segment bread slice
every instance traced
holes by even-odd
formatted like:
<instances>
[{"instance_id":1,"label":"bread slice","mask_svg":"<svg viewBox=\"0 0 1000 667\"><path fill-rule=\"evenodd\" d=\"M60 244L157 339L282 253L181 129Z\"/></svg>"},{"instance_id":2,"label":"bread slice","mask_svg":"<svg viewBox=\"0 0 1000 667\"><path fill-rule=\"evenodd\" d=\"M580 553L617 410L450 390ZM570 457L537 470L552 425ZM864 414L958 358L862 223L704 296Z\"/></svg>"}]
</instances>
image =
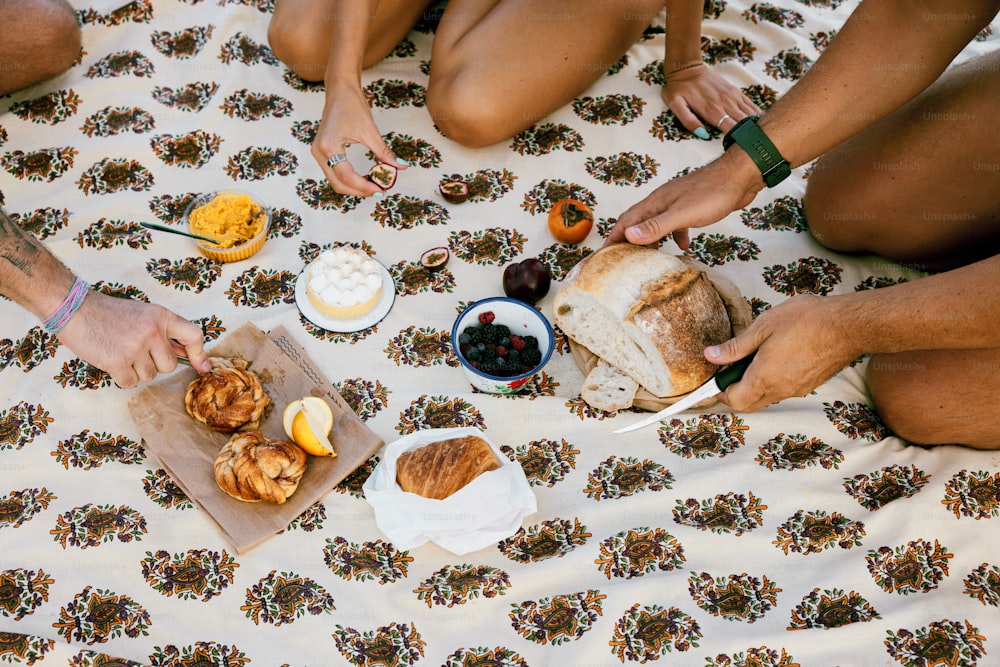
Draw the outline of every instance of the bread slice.
<instances>
[{"instance_id":1,"label":"bread slice","mask_svg":"<svg viewBox=\"0 0 1000 667\"><path fill-rule=\"evenodd\" d=\"M614 366L601 359L586 377L581 388L581 397L588 405L604 411L616 411L632 407L639 385L635 380Z\"/></svg>"},{"instance_id":2,"label":"bread slice","mask_svg":"<svg viewBox=\"0 0 1000 667\"><path fill-rule=\"evenodd\" d=\"M687 393L704 383L718 368L704 359L703 351L706 346L722 343L732 336L732 327L725 305L707 276L678 257L656 249L622 243L602 248L576 265L566 277L553 305L554 320L563 332L630 377L655 396L666 397Z\"/></svg>"}]
</instances>

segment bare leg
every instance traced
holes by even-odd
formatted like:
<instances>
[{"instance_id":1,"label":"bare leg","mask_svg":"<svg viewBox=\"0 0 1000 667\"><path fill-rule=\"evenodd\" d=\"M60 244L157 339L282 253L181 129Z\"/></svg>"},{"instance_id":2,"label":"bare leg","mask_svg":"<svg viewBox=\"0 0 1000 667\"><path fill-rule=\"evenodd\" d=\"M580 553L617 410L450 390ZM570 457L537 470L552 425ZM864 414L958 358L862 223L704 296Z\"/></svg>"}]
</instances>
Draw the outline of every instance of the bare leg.
<instances>
[{"instance_id":1,"label":"bare leg","mask_svg":"<svg viewBox=\"0 0 1000 667\"><path fill-rule=\"evenodd\" d=\"M552 0L542 3L532 0L450 0L434 38L427 101L429 111L444 135L469 147L485 146L510 138L575 99L623 56L664 5L663 0L636 0L609 2L605 0Z\"/></svg>"},{"instance_id":2,"label":"bare leg","mask_svg":"<svg viewBox=\"0 0 1000 667\"><path fill-rule=\"evenodd\" d=\"M997 418L1000 401L1000 387L994 379L1000 374L1000 349L925 351L873 356L868 365L867 378L876 408L885 424L903 439L918 444L960 444L983 449L1000 449L1000 423Z\"/></svg>"},{"instance_id":3,"label":"bare leg","mask_svg":"<svg viewBox=\"0 0 1000 667\"><path fill-rule=\"evenodd\" d=\"M1000 105L1000 51L995 51L952 70L907 105L823 156L809 179L804 201L806 215L813 235L829 248L847 252L872 252L919 269L945 270L1000 253L1000 134L996 130L996 112Z\"/></svg>"},{"instance_id":4,"label":"bare leg","mask_svg":"<svg viewBox=\"0 0 1000 667\"><path fill-rule=\"evenodd\" d=\"M79 58L81 51L81 40L78 19L72 7L63 0L0 0L0 94L4 94L30 86L60 74L71 66Z\"/></svg>"},{"instance_id":5,"label":"bare leg","mask_svg":"<svg viewBox=\"0 0 1000 667\"><path fill-rule=\"evenodd\" d=\"M273 14L268 29L269 43L276 56L302 79L309 81L323 81L330 50L334 9L333 2L318 0L276 0ZM390 53L409 32L429 4L429 0L379 0L367 41L363 62L363 67L369 67L377 63Z\"/></svg>"},{"instance_id":6,"label":"bare leg","mask_svg":"<svg viewBox=\"0 0 1000 667\"><path fill-rule=\"evenodd\" d=\"M1000 138L993 123L1000 100L1000 52L994 52L952 70L907 105L824 156L809 179L804 204L812 235L830 248L847 252L873 252L917 269L946 270L1000 253ZM1000 424L997 420L1000 391L995 379L1000 368L1000 348L971 350L938 350L874 355L868 364L867 379L876 409L888 426L902 438L918 444L962 444L979 448L1000 448Z\"/></svg>"}]
</instances>

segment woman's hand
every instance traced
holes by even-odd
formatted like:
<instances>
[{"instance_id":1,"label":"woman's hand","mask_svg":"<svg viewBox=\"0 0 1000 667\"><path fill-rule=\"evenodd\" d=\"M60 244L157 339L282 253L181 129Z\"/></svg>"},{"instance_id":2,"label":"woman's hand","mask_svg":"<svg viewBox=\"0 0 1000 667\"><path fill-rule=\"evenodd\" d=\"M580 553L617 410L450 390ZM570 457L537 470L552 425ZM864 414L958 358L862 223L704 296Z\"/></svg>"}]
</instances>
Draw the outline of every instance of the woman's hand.
<instances>
[{"instance_id":1,"label":"woman's hand","mask_svg":"<svg viewBox=\"0 0 1000 667\"><path fill-rule=\"evenodd\" d=\"M651 245L669 235L683 251L689 247L688 228L706 226L749 204L764 185L759 171L745 154L728 153L694 172L667 182L619 216L605 243L628 242L639 245Z\"/></svg>"},{"instance_id":2,"label":"woman's hand","mask_svg":"<svg viewBox=\"0 0 1000 667\"><path fill-rule=\"evenodd\" d=\"M710 138L701 121L711 124L724 132L747 115L760 114L761 110L744 92L707 66L701 65L666 75L666 83L661 92L662 98L684 127L702 139Z\"/></svg>"},{"instance_id":3,"label":"woman's hand","mask_svg":"<svg viewBox=\"0 0 1000 667\"><path fill-rule=\"evenodd\" d=\"M327 100L321 122L311 148L311 152L335 191L342 194L366 197L381 194L382 189L364 176L360 175L346 158L347 147L354 144L360 144L371 150L378 162L391 164L401 169L407 166L405 162L400 161L386 145L374 122L370 108L361 90L350 87L340 87L327 90ZM333 156L341 156L339 160Z\"/></svg>"},{"instance_id":4,"label":"woman's hand","mask_svg":"<svg viewBox=\"0 0 1000 667\"><path fill-rule=\"evenodd\" d=\"M724 343L706 349L705 357L714 364L727 365L757 350L757 354L740 381L727 388L720 400L738 412L752 412L789 397L801 397L808 394L862 354L861 350L853 348L849 336L844 335L844 324L849 321L836 298L798 295L764 312L744 331Z\"/></svg>"}]
</instances>

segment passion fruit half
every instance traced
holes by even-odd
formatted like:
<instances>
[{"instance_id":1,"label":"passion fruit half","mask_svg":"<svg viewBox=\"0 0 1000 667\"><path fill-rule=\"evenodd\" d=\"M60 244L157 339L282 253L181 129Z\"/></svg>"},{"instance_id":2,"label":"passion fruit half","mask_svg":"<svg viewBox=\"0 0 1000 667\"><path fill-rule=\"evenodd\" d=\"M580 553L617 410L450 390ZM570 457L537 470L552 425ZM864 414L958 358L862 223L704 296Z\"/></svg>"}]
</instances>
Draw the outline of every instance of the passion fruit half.
<instances>
[{"instance_id":1,"label":"passion fruit half","mask_svg":"<svg viewBox=\"0 0 1000 667\"><path fill-rule=\"evenodd\" d=\"M384 190L392 188L396 180L398 170L391 165L384 163L380 163L375 165L369 170L368 179Z\"/></svg>"},{"instance_id":2,"label":"passion fruit half","mask_svg":"<svg viewBox=\"0 0 1000 667\"><path fill-rule=\"evenodd\" d=\"M430 271L436 271L444 267L447 263L450 257L450 253L447 247L442 246L429 249L422 254L420 260L423 267Z\"/></svg>"},{"instance_id":3,"label":"passion fruit half","mask_svg":"<svg viewBox=\"0 0 1000 667\"><path fill-rule=\"evenodd\" d=\"M452 181L444 181L439 184L439 191L444 199L450 203L459 204L469 199L470 193L469 185L466 181L454 180Z\"/></svg>"}]
</instances>

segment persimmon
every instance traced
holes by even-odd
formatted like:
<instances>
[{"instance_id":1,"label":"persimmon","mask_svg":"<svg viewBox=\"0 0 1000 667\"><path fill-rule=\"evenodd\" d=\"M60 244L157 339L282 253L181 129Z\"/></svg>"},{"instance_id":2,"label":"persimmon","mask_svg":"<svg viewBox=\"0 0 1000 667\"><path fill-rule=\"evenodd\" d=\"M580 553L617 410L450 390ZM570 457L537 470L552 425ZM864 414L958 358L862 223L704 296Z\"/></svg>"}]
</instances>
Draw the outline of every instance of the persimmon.
<instances>
[{"instance_id":1,"label":"persimmon","mask_svg":"<svg viewBox=\"0 0 1000 667\"><path fill-rule=\"evenodd\" d=\"M573 244L579 244L587 237L593 225L594 219L593 213L588 205L576 199L566 198L553 205L548 214L548 224L550 231L555 238L562 243Z\"/></svg>"}]
</instances>

